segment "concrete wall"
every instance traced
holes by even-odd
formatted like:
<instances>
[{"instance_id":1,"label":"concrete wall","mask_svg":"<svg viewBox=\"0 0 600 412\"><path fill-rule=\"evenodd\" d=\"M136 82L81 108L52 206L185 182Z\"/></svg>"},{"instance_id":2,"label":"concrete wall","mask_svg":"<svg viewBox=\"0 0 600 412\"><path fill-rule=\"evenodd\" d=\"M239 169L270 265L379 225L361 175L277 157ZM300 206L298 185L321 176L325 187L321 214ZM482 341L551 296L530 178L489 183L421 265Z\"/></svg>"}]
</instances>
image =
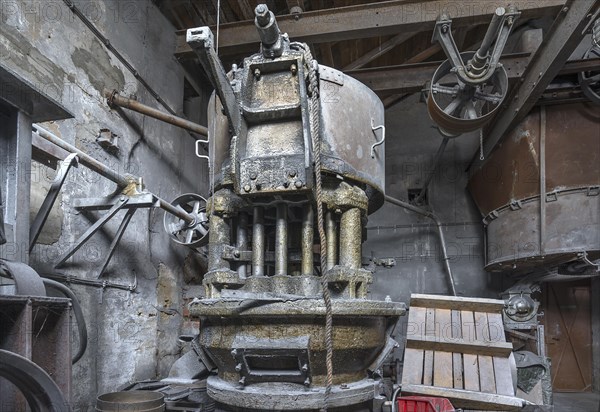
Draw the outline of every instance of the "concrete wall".
<instances>
[{"instance_id":1,"label":"concrete wall","mask_svg":"<svg viewBox=\"0 0 600 412\"><path fill-rule=\"evenodd\" d=\"M118 171L143 176L149 190L168 200L182 193L193 192L206 196L207 169L206 162L195 157L193 140L187 132L132 112L111 110L100 96L103 87L115 88L161 110L165 110L69 9L62 0L48 1L3 1L0 30L3 65L55 99L75 116L71 119L46 123L42 126ZM73 368L74 411L93 410L96 396L134 381L164 377L181 350L177 340L182 322L183 263L188 267L186 281L193 284L198 280L194 272L197 256L187 248L173 244L163 230L163 211L142 209L136 212L103 279L123 284L133 284L137 278L137 292L74 285L73 290L82 302L88 323L89 341L87 353ZM173 55L175 44L174 29L150 0L123 1L103 0L75 2L168 105L181 115L183 110L183 73ZM81 166L71 171L41 241L32 252L31 263L39 272L52 272L54 262L102 213L79 213L71 207L75 198L105 196L115 191L115 184ZM61 272L84 278L96 279L98 265L103 259L124 212L120 212L108 225L71 258ZM56 172L43 166L34 165L32 172L33 214ZM119 136L119 153L112 154L102 149L95 141L100 128L109 128ZM79 345L75 338L73 350Z\"/></svg>"}]
</instances>

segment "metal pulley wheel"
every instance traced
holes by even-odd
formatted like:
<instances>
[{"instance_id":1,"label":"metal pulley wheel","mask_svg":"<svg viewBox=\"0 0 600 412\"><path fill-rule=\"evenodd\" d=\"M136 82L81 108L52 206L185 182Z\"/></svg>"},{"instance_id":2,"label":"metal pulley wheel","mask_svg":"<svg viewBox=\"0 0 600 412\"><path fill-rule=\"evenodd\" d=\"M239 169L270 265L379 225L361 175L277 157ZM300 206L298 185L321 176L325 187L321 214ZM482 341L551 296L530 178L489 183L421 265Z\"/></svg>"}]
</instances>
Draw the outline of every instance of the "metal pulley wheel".
<instances>
[{"instance_id":1,"label":"metal pulley wheel","mask_svg":"<svg viewBox=\"0 0 600 412\"><path fill-rule=\"evenodd\" d=\"M583 93L593 103L600 106L600 69L597 70L580 72L578 76L579 83ZM594 45L586 51L582 58L587 59L600 58L600 47Z\"/></svg>"},{"instance_id":2,"label":"metal pulley wheel","mask_svg":"<svg viewBox=\"0 0 600 412\"><path fill-rule=\"evenodd\" d=\"M453 137L480 129L491 120L501 105L506 96L508 88L508 77L504 68L500 65L491 77L484 83L476 85L470 85L465 83L457 76L456 72L449 60L445 60L438 68L432 77L430 90L427 101L429 116L438 126L441 133L446 136ZM469 61L473 56L475 52L460 53L463 61Z\"/></svg>"},{"instance_id":3,"label":"metal pulley wheel","mask_svg":"<svg viewBox=\"0 0 600 412\"><path fill-rule=\"evenodd\" d=\"M164 228L174 242L180 244L192 247L200 247L208 244L208 216L206 212L206 200L201 196L196 194L188 193L179 196L171 202L172 205L183 210L194 217L194 221L189 223L180 218L169 213L164 213Z\"/></svg>"}]
</instances>

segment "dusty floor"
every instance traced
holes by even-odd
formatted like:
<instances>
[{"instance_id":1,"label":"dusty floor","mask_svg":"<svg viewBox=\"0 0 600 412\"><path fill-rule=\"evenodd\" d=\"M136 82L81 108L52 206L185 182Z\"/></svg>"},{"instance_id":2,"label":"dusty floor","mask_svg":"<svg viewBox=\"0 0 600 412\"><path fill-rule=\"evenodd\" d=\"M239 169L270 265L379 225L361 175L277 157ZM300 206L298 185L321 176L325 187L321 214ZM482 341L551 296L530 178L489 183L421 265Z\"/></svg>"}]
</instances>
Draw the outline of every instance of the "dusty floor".
<instances>
[{"instance_id":1,"label":"dusty floor","mask_svg":"<svg viewBox=\"0 0 600 412\"><path fill-rule=\"evenodd\" d=\"M585 393L554 393L554 412L600 412L600 394L587 392Z\"/></svg>"}]
</instances>

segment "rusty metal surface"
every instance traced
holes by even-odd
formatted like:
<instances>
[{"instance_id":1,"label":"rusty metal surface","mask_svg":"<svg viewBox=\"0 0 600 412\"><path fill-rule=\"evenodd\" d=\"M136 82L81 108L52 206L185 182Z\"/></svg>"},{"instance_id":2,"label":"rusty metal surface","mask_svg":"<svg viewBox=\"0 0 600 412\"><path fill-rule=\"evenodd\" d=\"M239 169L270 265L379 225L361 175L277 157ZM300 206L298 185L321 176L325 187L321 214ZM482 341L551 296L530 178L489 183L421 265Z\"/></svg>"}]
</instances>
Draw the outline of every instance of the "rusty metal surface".
<instances>
[{"instance_id":1,"label":"rusty metal surface","mask_svg":"<svg viewBox=\"0 0 600 412\"><path fill-rule=\"evenodd\" d=\"M517 273L530 271L539 266L553 266L576 259L581 252L586 251L592 260L600 257L600 193L583 191L559 194L555 200L546 203L546 230L543 242L543 254L540 247L540 212L539 197L521 203L520 208L513 210L509 208L503 209L496 218L490 221L487 226L486 258L486 270L495 272L510 271Z\"/></svg>"},{"instance_id":2,"label":"rusty metal surface","mask_svg":"<svg viewBox=\"0 0 600 412\"><path fill-rule=\"evenodd\" d=\"M597 137L600 132L600 114L594 106L582 103L546 107L546 191L551 192L558 189L582 187L600 185L600 142ZM539 148L540 126L539 108L532 111L518 127L514 129L485 162L482 168L476 171L469 180L468 187L482 215L487 214L514 201L539 195Z\"/></svg>"},{"instance_id":3,"label":"rusty metal surface","mask_svg":"<svg viewBox=\"0 0 600 412\"><path fill-rule=\"evenodd\" d=\"M355 181L366 185L370 203L369 211L373 212L383 204L383 194L385 190L385 145L381 144L374 150L374 157L369 153L372 145L380 140L379 134L374 133L372 128L384 124L384 110L383 105L375 93L362 83L334 69L324 66L320 66L320 89L321 111L323 170L332 173L343 175Z\"/></svg>"}]
</instances>

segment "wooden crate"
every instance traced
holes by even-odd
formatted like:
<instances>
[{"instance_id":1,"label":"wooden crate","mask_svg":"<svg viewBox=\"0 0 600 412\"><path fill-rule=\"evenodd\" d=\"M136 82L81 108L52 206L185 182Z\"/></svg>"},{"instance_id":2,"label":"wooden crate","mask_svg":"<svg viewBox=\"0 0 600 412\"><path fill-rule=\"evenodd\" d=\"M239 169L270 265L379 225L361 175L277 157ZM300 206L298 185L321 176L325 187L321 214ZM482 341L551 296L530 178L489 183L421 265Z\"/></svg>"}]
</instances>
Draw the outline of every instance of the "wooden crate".
<instances>
[{"instance_id":1,"label":"wooden crate","mask_svg":"<svg viewBox=\"0 0 600 412\"><path fill-rule=\"evenodd\" d=\"M454 406L467 409L508 411L522 409L524 400L515 397L513 378L514 362L512 358L512 344L506 342L501 312L505 301L499 300L414 294L411 295L402 381L402 394L445 397L451 400Z\"/></svg>"}]
</instances>

